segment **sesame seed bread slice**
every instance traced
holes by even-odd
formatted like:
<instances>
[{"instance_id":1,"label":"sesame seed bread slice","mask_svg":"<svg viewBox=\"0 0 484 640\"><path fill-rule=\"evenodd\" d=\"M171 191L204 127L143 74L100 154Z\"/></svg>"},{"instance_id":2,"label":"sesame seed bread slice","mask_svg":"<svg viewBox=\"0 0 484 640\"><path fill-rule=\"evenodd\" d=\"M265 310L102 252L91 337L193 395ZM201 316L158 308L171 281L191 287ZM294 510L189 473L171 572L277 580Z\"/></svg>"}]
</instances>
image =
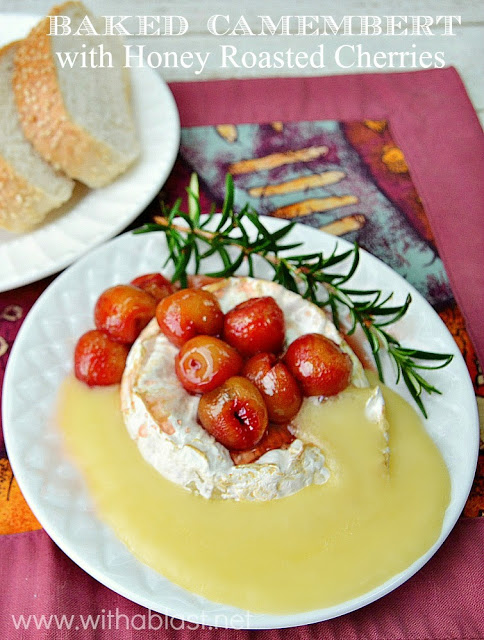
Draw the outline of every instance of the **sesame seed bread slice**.
<instances>
[{"instance_id":1,"label":"sesame seed bread slice","mask_svg":"<svg viewBox=\"0 0 484 640\"><path fill-rule=\"evenodd\" d=\"M21 127L16 109L12 85L12 79L15 51L19 43L13 43L0 50L0 227L17 232L26 231L42 221L48 212L59 206L70 198L74 184L72 180L56 172L42 158L25 138Z\"/></svg>"},{"instance_id":2,"label":"sesame seed bread slice","mask_svg":"<svg viewBox=\"0 0 484 640\"><path fill-rule=\"evenodd\" d=\"M89 35L49 35L50 23L48 18L44 18L19 46L15 59L14 86L17 106L25 135L44 158L70 176L93 188L109 184L135 161L139 154L139 147L131 109L128 70L124 68L124 50L120 37ZM92 15L80 2L68 2L53 9L49 15L67 15L71 21L72 33L76 31L86 14L100 33L104 23ZM112 55L112 67L94 68L89 64L83 69L81 65L81 54L100 46ZM72 68L67 64L63 69L55 52L78 53L78 59Z\"/></svg>"}]
</instances>

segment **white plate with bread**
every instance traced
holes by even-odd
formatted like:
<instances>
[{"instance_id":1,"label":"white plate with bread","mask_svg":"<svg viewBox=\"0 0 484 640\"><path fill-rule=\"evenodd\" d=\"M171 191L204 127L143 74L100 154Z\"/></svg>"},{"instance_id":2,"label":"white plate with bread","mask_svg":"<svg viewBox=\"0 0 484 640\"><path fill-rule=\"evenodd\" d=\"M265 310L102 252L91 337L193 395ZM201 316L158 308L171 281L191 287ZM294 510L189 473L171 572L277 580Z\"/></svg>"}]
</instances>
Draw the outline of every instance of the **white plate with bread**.
<instances>
[{"instance_id":1,"label":"white plate with bread","mask_svg":"<svg viewBox=\"0 0 484 640\"><path fill-rule=\"evenodd\" d=\"M0 83L0 291L10 290L59 271L94 246L117 234L132 222L158 193L173 167L179 146L180 126L176 104L166 83L150 68L123 69L122 46L118 37L88 36L48 36L49 21L3 13L0 33ZM100 45L111 53L112 66L62 68L54 54L58 51L80 52ZM69 2L50 12L69 15L73 25L89 12L79 3Z\"/></svg>"}]
</instances>

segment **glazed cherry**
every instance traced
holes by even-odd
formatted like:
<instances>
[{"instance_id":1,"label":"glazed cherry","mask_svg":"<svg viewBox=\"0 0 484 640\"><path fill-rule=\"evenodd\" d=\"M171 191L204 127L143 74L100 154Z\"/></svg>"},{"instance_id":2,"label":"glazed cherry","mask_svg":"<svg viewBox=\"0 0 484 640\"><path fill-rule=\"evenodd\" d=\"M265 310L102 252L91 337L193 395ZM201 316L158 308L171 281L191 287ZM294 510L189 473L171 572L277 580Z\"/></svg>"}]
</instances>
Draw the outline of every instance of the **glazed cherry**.
<instances>
[{"instance_id":1,"label":"glazed cherry","mask_svg":"<svg viewBox=\"0 0 484 640\"><path fill-rule=\"evenodd\" d=\"M352 368L351 358L345 353L331 340L322 335L314 333L301 336L291 343L285 355L284 360L290 371L298 382L305 396L333 396L344 390L350 383Z\"/></svg>"},{"instance_id":2,"label":"glazed cherry","mask_svg":"<svg viewBox=\"0 0 484 640\"><path fill-rule=\"evenodd\" d=\"M229 378L240 373L243 365L243 361L240 355L231 346L219 339L211 336L196 336L184 344L175 358L175 368L178 378L185 389L192 393L204 393L212 390L219 386Z\"/></svg>"},{"instance_id":3,"label":"glazed cherry","mask_svg":"<svg viewBox=\"0 0 484 640\"><path fill-rule=\"evenodd\" d=\"M235 348L246 358L261 352L270 352L277 353L281 351L283 346L285 329L283 312L272 297L253 298L241 303L228 312L225 317L223 336L225 340Z\"/></svg>"},{"instance_id":4,"label":"glazed cherry","mask_svg":"<svg viewBox=\"0 0 484 640\"><path fill-rule=\"evenodd\" d=\"M288 430L287 425L279 425L269 424L261 440L251 449L243 451L231 451L230 454L235 465L249 464L255 461L269 451L276 449L287 449L296 437Z\"/></svg>"},{"instance_id":5,"label":"glazed cherry","mask_svg":"<svg viewBox=\"0 0 484 640\"><path fill-rule=\"evenodd\" d=\"M220 386L201 397L198 410L198 417L202 425L216 440L229 449L240 450L252 448L260 441L268 425L268 414L263 398L253 383L244 377L236 376L230 378Z\"/></svg>"},{"instance_id":6,"label":"glazed cherry","mask_svg":"<svg viewBox=\"0 0 484 640\"><path fill-rule=\"evenodd\" d=\"M198 335L218 335L222 332L224 316L219 304L214 295L209 291L190 289L183 289L162 300L158 305L156 311L157 320L161 330L173 344L180 347L188 340Z\"/></svg>"},{"instance_id":7,"label":"glazed cherry","mask_svg":"<svg viewBox=\"0 0 484 640\"><path fill-rule=\"evenodd\" d=\"M116 342L103 332L98 330L91 330L80 337L75 348L74 359L75 377L90 386L105 386L120 383L124 370L126 361L129 351L129 346Z\"/></svg>"},{"instance_id":8,"label":"glazed cherry","mask_svg":"<svg viewBox=\"0 0 484 640\"><path fill-rule=\"evenodd\" d=\"M145 274L138 277L131 281L131 285L135 286L150 294L158 302L170 295L174 292L174 288L170 281L165 278L161 273L151 273L149 274Z\"/></svg>"},{"instance_id":9,"label":"glazed cherry","mask_svg":"<svg viewBox=\"0 0 484 640\"><path fill-rule=\"evenodd\" d=\"M130 344L134 342L143 329L155 315L156 307L156 301L149 293L131 285L118 285L108 289L101 294L95 306L94 317L97 329L107 332L111 338L119 342Z\"/></svg>"},{"instance_id":10,"label":"glazed cherry","mask_svg":"<svg viewBox=\"0 0 484 640\"><path fill-rule=\"evenodd\" d=\"M276 356L270 353L261 353L253 356L244 365L243 374L256 385L263 397L267 407L270 423L288 423L299 411L302 401L302 394L297 382L284 363L278 362Z\"/></svg>"}]
</instances>

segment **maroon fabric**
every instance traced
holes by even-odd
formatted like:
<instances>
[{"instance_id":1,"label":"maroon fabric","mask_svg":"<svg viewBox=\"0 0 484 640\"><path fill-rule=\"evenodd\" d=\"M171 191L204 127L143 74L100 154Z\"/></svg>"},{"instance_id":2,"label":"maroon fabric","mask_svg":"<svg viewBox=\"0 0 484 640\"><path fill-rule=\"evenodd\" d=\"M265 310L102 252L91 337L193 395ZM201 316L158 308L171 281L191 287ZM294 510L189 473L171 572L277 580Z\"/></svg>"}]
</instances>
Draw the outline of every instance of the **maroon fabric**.
<instances>
[{"instance_id":1,"label":"maroon fabric","mask_svg":"<svg viewBox=\"0 0 484 640\"><path fill-rule=\"evenodd\" d=\"M175 83L171 85L180 113L182 126L253 123L279 121L332 119L342 121L389 120L394 140L404 152L414 182L427 214L456 299L463 313L480 362L484 367L484 324L481 317L484 303L484 136L480 124L457 72L453 68L405 73L348 75L314 78L265 79L195 83Z\"/></svg>"},{"instance_id":2,"label":"maroon fabric","mask_svg":"<svg viewBox=\"0 0 484 640\"><path fill-rule=\"evenodd\" d=\"M428 640L475 639L484 637L484 609L482 597L484 590L484 522L478 519L464 519L459 522L443 546L429 563L409 581L379 601L343 617L305 627L259 632L216 630L185 624L178 620L152 615L150 628L149 611L112 592L89 576L63 554L43 531L5 536L0 546L1 600L0 639L30 639L75 638L103 640L111 638L136 639L152 638L203 639L212 638L238 640L261 638L265 640L312 640L320 637L326 640L360 640L365 637L374 640ZM58 629L54 614L60 624L62 615L66 616L63 628ZM89 624L88 615L97 623L97 630ZM21 614L29 628L25 629L20 620ZM71 630L65 628L70 622Z\"/></svg>"}]
</instances>

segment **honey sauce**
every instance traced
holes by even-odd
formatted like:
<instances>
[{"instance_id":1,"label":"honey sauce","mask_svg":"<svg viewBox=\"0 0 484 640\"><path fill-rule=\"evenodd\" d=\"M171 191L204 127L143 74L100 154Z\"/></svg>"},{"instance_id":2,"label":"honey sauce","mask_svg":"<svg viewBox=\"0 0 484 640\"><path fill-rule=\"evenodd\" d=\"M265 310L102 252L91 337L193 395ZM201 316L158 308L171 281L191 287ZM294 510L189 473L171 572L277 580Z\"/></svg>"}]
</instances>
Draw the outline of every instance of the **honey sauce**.
<instances>
[{"instance_id":1,"label":"honey sauce","mask_svg":"<svg viewBox=\"0 0 484 640\"><path fill-rule=\"evenodd\" d=\"M337 398L318 405L305 404L297 419L299 437L312 441L323 449L331 476L323 486L312 485L288 497L267 502L239 502L228 500L206 500L166 480L144 460L125 428L120 410L119 387L91 389L71 377L61 386L58 419L68 451L83 474L99 514L136 557L177 584L208 599L256 612L287 614L330 606L361 595L403 570L430 548L439 536L450 495L450 477L439 451L425 430L416 412L396 393L382 386L389 425L388 444L381 430L364 416L368 390L349 390ZM384 453L389 444L390 456Z\"/></svg>"}]
</instances>

